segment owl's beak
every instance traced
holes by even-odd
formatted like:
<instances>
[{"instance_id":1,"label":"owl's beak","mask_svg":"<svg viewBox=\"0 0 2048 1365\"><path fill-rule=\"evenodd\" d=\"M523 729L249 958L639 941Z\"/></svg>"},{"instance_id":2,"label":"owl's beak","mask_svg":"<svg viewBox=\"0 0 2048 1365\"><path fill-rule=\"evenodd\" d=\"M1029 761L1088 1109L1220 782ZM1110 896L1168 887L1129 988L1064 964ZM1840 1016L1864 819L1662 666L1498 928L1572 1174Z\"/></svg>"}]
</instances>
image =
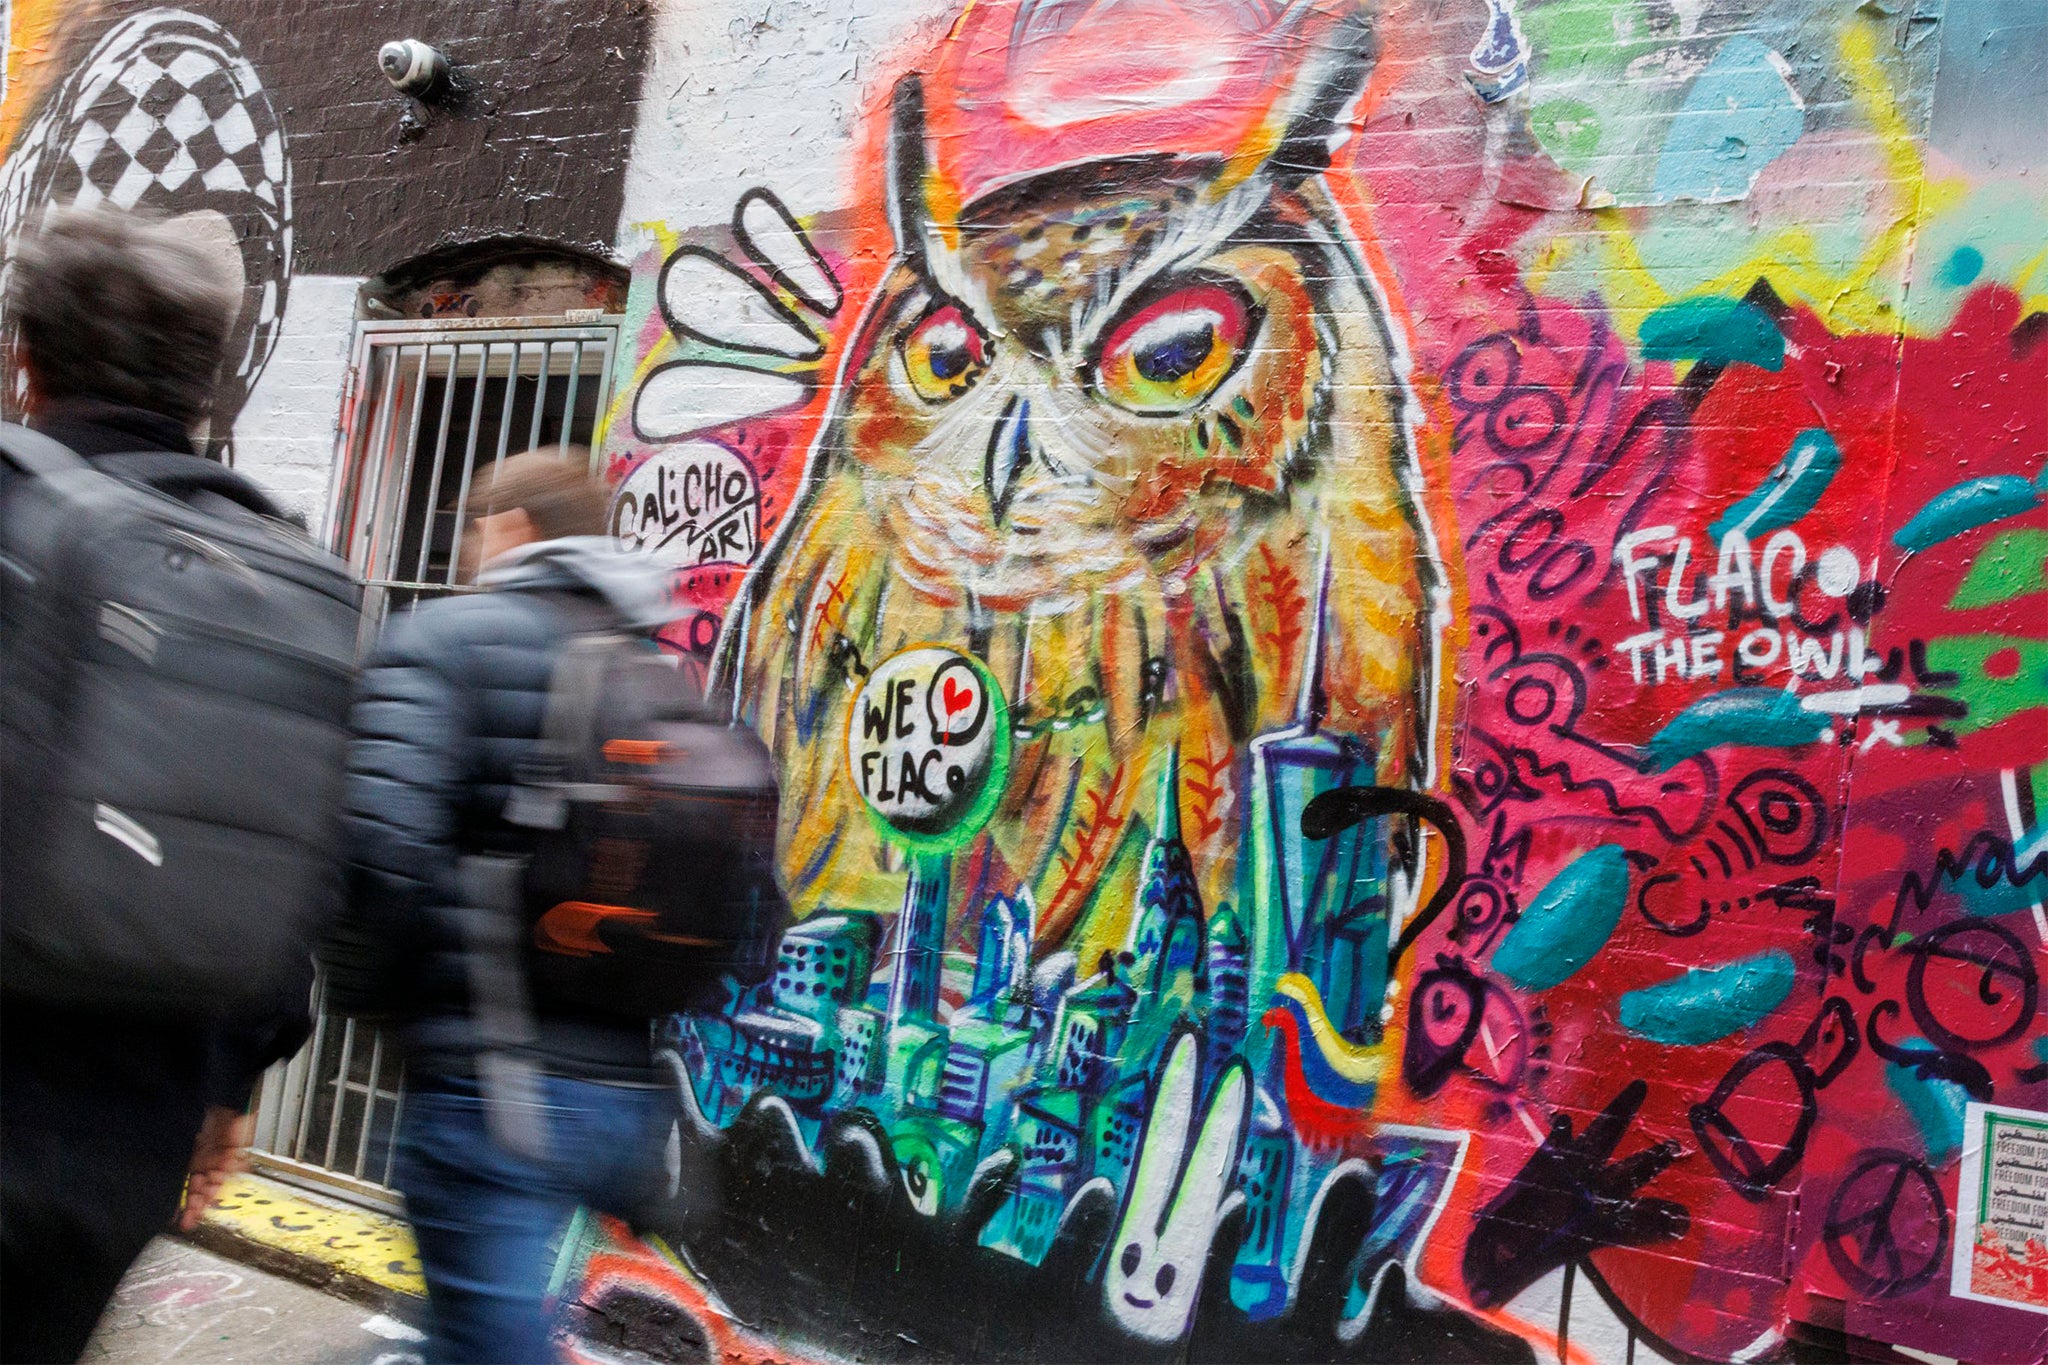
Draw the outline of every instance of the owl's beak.
<instances>
[{"instance_id":1,"label":"owl's beak","mask_svg":"<svg viewBox=\"0 0 2048 1365\"><path fill-rule=\"evenodd\" d=\"M1029 425L1030 407L1028 399L1012 396L995 424L985 456L984 481L993 520L999 526L1003 523L1018 482L1033 459L1033 440Z\"/></svg>"}]
</instances>

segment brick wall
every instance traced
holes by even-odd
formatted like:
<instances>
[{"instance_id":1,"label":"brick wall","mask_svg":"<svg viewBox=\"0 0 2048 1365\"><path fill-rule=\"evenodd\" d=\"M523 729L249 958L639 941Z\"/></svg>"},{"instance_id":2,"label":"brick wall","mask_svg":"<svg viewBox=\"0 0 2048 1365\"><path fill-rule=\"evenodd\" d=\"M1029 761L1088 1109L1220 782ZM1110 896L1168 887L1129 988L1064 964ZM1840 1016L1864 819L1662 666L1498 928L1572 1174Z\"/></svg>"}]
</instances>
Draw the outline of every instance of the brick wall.
<instances>
[{"instance_id":1,"label":"brick wall","mask_svg":"<svg viewBox=\"0 0 2048 1365\"><path fill-rule=\"evenodd\" d=\"M2048 336L2039 124L2048 28L2027 0L1848 6L1634 0L916 4L757 0L707 5L333 6L285 24L260 7L221 7L289 130L297 204L288 307L236 428L242 458L305 507L323 490L353 282L447 240L507 232L609 247L634 270L604 451L621 542L673 566L680 617L665 639L725 671L782 765L784 878L800 914L774 975L718 1013L672 1020L686 1186L658 1224L689 1261L593 1231L572 1250L579 1303L621 1333L664 1312L738 1358L1790 1359L1882 1342L1943 1358L2031 1362L2048 1350L2031 1135L2048 1102L2038 990L2048 935L2048 646L2042 631ZM468 110L406 125L369 58L398 35L440 41L483 85ZM19 28L9 124L94 43L112 8L46 39Z\"/></svg>"}]
</instances>

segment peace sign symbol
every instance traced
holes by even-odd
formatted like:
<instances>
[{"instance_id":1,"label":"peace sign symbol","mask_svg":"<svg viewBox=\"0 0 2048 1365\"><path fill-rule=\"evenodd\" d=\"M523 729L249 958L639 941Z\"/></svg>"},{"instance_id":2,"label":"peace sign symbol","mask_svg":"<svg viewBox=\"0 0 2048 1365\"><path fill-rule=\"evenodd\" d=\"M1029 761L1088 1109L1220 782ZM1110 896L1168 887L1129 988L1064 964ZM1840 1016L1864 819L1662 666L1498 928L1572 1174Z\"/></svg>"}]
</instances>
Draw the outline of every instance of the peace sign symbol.
<instances>
[{"instance_id":1,"label":"peace sign symbol","mask_svg":"<svg viewBox=\"0 0 2048 1365\"><path fill-rule=\"evenodd\" d=\"M1905 1153L1880 1149L1868 1152L1838 1186L1827 1208L1822 1239L1826 1254L1845 1282L1858 1292L1884 1297L1901 1295L1928 1283L1939 1269L1949 1236L1949 1214L1940 1188L1928 1165Z\"/></svg>"}]
</instances>

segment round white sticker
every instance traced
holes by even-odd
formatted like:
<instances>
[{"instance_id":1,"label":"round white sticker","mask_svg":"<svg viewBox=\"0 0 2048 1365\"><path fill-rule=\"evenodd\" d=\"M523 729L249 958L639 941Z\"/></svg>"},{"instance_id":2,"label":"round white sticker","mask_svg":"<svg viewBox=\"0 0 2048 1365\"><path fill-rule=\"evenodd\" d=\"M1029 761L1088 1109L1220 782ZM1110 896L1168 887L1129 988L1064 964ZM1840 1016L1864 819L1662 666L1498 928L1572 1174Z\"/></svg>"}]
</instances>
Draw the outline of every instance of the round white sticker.
<instances>
[{"instance_id":1,"label":"round white sticker","mask_svg":"<svg viewBox=\"0 0 2048 1365\"><path fill-rule=\"evenodd\" d=\"M1007 708L997 686L977 659L945 647L916 647L891 656L873 669L855 698L847 730L849 776L866 803L884 822L913 842L955 842L979 830L993 808L1009 752Z\"/></svg>"}]
</instances>

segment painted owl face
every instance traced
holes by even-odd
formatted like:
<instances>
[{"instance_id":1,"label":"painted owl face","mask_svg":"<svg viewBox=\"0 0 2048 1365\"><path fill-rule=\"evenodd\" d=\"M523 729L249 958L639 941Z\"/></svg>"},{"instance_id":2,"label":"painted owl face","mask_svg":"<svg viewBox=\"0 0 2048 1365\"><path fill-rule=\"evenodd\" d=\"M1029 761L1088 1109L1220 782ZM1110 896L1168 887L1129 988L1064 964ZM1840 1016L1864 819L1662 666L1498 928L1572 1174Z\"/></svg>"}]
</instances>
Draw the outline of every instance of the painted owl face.
<instances>
[{"instance_id":1,"label":"painted owl face","mask_svg":"<svg viewBox=\"0 0 2048 1365\"><path fill-rule=\"evenodd\" d=\"M1283 503L1326 421L1341 348L1311 284L1334 273L1309 198L1259 182L1221 191L1219 162L1154 157L1098 162L1038 177L974 203L917 264L898 268L885 287L873 342L852 378L840 435L847 457L861 465L863 508L901 551L896 566L913 590L935 602L999 612L1060 612L1097 593L1128 591L1147 581L1183 588L1197 566L1232 552L1247 531Z\"/></svg>"},{"instance_id":2,"label":"painted owl face","mask_svg":"<svg viewBox=\"0 0 2048 1365\"><path fill-rule=\"evenodd\" d=\"M1419 509L1405 387L1379 295L1323 174L1368 67L1366 30L1354 23L1278 102L1265 128L1242 153L1149 152L1080 161L1006 182L957 206L930 160L918 77L899 83L893 106L885 195L897 253L852 340L797 503L749 585L724 639L741 698L783 765L784 869L799 900L885 904L891 884L847 769L849 701L886 659L933 645L973 654L1006 699L1016 754L985 830L1000 882L1032 892L1044 941L1090 953L1122 942L1115 917L1083 919L1088 907L1116 903L1118 837L1168 744L1217 775L1193 844L1210 901L1228 894L1239 853L1224 802L1244 799L1250 738L1295 723L1313 663L1323 715L1371 754L1381 783L1426 782L1434 559Z\"/></svg>"}]
</instances>

